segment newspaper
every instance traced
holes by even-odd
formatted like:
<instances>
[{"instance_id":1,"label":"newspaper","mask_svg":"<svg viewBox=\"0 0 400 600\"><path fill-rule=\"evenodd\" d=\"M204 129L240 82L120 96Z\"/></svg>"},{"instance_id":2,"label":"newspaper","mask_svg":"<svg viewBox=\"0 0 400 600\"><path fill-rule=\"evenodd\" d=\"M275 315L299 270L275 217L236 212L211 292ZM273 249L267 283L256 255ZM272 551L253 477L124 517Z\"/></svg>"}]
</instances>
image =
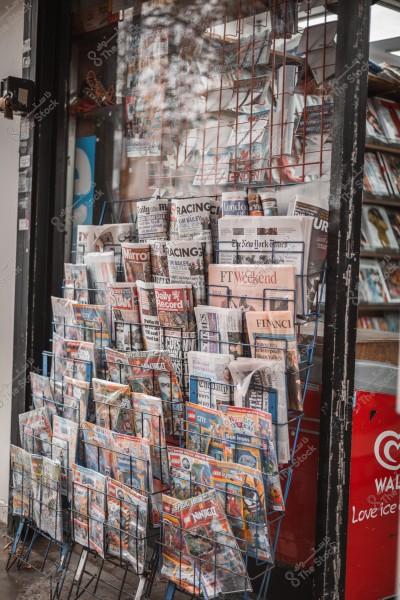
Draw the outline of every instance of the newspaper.
<instances>
[{"instance_id":1,"label":"newspaper","mask_svg":"<svg viewBox=\"0 0 400 600\"><path fill-rule=\"evenodd\" d=\"M83 264L78 264L64 263L65 282L64 283L64 299L74 300L81 303L89 303L89 290L87 266Z\"/></svg>"},{"instance_id":2,"label":"newspaper","mask_svg":"<svg viewBox=\"0 0 400 600\"><path fill-rule=\"evenodd\" d=\"M293 265L298 278L297 285L297 310L304 314L307 309L307 283L306 279L311 237L313 222L312 217L305 216L287 217L276 217L224 217L219 220L219 252L218 262L222 264L230 264L263 265L273 263L283 263L287 265Z\"/></svg>"},{"instance_id":3,"label":"newspaper","mask_svg":"<svg viewBox=\"0 0 400 600\"><path fill-rule=\"evenodd\" d=\"M179 284L192 285L194 301L195 305L204 304L206 299L205 282L205 265L203 247L202 243L194 241L180 242L171 241L166 244L167 250L168 264L170 280L171 284Z\"/></svg>"},{"instance_id":4,"label":"newspaper","mask_svg":"<svg viewBox=\"0 0 400 600\"><path fill-rule=\"evenodd\" d=\"M283 359L286 364L286 372L288 376L288 388L289 408L296 410L302 410L302 397L299 368L299 356L292 313L289 311L277 311L273 312L263 311L254 311L246 314L246 322L251 345L251 351L253 358L270 359L279 361L280 366Z\"/></svg>"},{"instance_id":5,"label":"newspaper","mask_svg":"<svg viewBox=\"0 0 400 600\"><path fill-rule=\"evenodd\" d=\"M159 322L162 327L175 328L179 329L181 332L194 330L193 305L192 285L176 284L154 284L155 296Z\"/></svg>"},{"instance_id":6,"label":"newspaper","mask_svg":"<svg viewBox=\"0 0 400 600\"><path fill-rule=\"evenodd\" d=\"M78 424L59 416L55 415L52 421L53 430L52 445L52 459L59 461L61 469L61 493L65 495L70 492L69 487L69 470L76 461L78 438Z\"/></svg>"},{"instance_id":7,"label":"newspaper","mask_svg":"<svg viewBox=\"0 0 400 600\"><path fill-rule=\"evenodd\" d=\"M241 406L263 410L271 413L274 426L274 435L277 442L279 456L286 452L289 441L287 399L286 370L283 356L280 364L278 359L269 360L265 359L261 360L256 358L242 358L231 363L229 367L235 386L234 402L236 406Z\"/></svg>"},{"instance_id":8,"label":"newspaper","mask_svg":"<svg viewBox=\"0 0 400 600\"><path fill-rule=\"evenodd\" d=\"M188 352L191 351L197 350L197 335L196 331L183 332L176 329L163 329L163 346L168 353L172 364L172 368L175 374L184 395L189 395L189 381L188 358Z\"/></svg>"},{"instance_id":9,"label":"newspaper","mask_svg":"<svg viewBox=\"0 0 400 600\"><path fill-rule=\"evenodd\" d=\"M115 346L119 350L141 350L143 346L140 322L139 305L137 288L135 283L115 283L107 285L106 303L109 308L109 315L111 319L111 338Z\"/></svg>"},{"instance_id":10,"label":"newspaper","mask_svg":"<svg viewBox=\"0 0 400 600\"><path fill-rule=\"evenodd\" d=\"M168 216L169 208L167 199L156 199L141 202L137 202L137 219L138 241L148 243L149 240L154 240L158 239L165 240L168 236Z\"/></svg>"},{"instance_id":11,"label":"newspaper","mask_svg":"<svg viewBox=\"0 0 400 600\"><path fill-rule=\"evenodd\" d=\"M104 532L106 517L106 477L98 473L91 469L76 465L72 465L72 539L81 545L95 550L100 557L105 558L105 530Z\"/></svg>"},{"instance_id":12,"label":"newspaper","mask_svg":"<svg viewBox=\"0 0 400 600\"><path fill-rule=\"evenodd\" d=\"M122 243L130 243L135 241L136 237L135 225L132 223L118 223L116 224L110 224L93 226L94 239L93 246L93 250L96 252L113 252L118 264L120 264L121 246Z\"/></svg>"},{"instance_id":13,"label":"newspaper","mask_svg":"<svg viewBox=\"0 0 400 600\"><path fill-rule=\"evenodd\" d=\"M89 281L92 292L94 302L100 304L105 304L105 288L106 284L116 282L116 275L114 257L114 252L92 252L84 255L84 262L88 270Z\"/></svg>"},{"instance_id":14,"label":"newspaper","mask_svg":"<svg viewBox=\"0 0 400 600\"><path fill-rule=\"evenodd\" d=\"M260 265L217 264L209 266L209 303L213 306L239 309L243 313L256 310L290 310L295 315L296 278L294 266L288 265Z\"/></svg>"},{"instance_id":15,"label":"newspaper","mask_svg":"<svg viewBox=\"0 0 400 600\"><path fill-rule=\"evenodd\" d=\"M75 263L80 264L83 262L85 253L86 254L94 252L94 231L92 225L77 225L77 235Z\"/></svg>"},{"instance_id":16,"label":"newspaper","mask_svg":"<svg viewBox=\"0 0 400 600\"><path fill-rule=\"evenodd\" d=\"M87 418L88 407L90 388L90 381L82 381L64 375L63 384L64 388L63 393L63 417L81 425Z\"/></svg>"},{"instance_id":17,"label":"newspaper","mask_svg":"<svg viewBox=\"0 0 400 600\"><path fill-rule=\"evenodd\" d=\"M183 547L183 540L182 531L179 518L171 514L173 506L180 502L179 500L163 494L162 498L163 502L162 531L162 556L161 575L174 582L182 589L192 595L200 596L199 579L199 575L196 575L193 565Z\"/></svg>"},{"instance_id":18,"label":"newspaper","mask_svg":"<svg viewBox=\"0 0 400 600\"><path fill-rule=\"evenodd\" d=\"M30 510L32 493L31 478L31 454L25 450L12 444L10 446L11 476L12 500L12 514L24 517L30 517Z\"/></svg>"},{"instance_id":19,"label":"newspaper","mask_svg":"<svg viewBox=\"0 0 400 600\"><path fill-rule=\"evenodd\" d=\"M190 402L215 409L219 409L222 404L229 404L231 396L232 384L230 373L228 365L235 358L230 354L221 355L217 354L211 355L206 352L195 352L188 352L188 365L190 381Z\"/></svg>"},{"instance_id":20,"label":"newspaper","mask_svg":"<svg viewBox=\"0 0 400 600\"><path fill-rule=\"evenodd\" d=\"M102 427L110 429L114 431L128 435L135 435L136 430L134 414L130 397L130 386L109 381L92 378L93 396L95 406L96 424Z\"/></svg>"},{"instance_id":21,"label":"newspaper","mask_svg":"<svg viewBox=\"0 0 400 600\"><path fill-rule=\"evenodd\" d=\"M220 216L221 200L221 196L217 196L210 198L210 219L211 235L213 251L213 261L215 262L218 237L218 221Z\"/></svg>"},{"instance_id":22,"label":"newspaper","mask_svg":"<svg viewBox=\"0 0 400 600\"><path fill-rule=\"evenodd\" d=\"M107 309L106 305L86 304L81 304L75 303L73 306L74 322L77 335L75 339L83 340L94 343L96 348L103 348L110 345L109 326L108 322ZM65 335L63 337L69 337Z\"/></svg>"},{"instance_id":23,"label":"newspaper","mask_svg":"<svg viewBox=\"0 0 400 600\"><path fill-rule=\"evenodd\" d=\"M278 468L278 461L273 436L271 415L264 411L246 408L228 406L224 408L224 413L228 420L229 426L231 431L227 433L226 437L228 449L226 453L229 460L242 466L255 468L262 472L268 494L268 504L273 510L284 511L284 504Z\"/></svg>"},{"instance_id":24,"label":"newspaper","mask_svg":"<svg viewBox=\"0 0 400 600\"><path fill-rule=\"evenodd\" d=\"M138 243L132 244L124 243L122 246L122 257L126 283L127 282L135 282L139 280L146 282L151 282L151 266L150 247L148 243Z\"/></svg>"},{"instance_id":25,"label":"newspaper","mask_svg":"<svg viewBox=\"0 0 400 600\"><path fill-rule=\"evenodd\" d=\"M221 216L247 216L249 213L249 206L247 198L246 192L238 191L233 192L223 192L221 196Z\"/></svg>"},{"instance_id":26,"label":"newspaper","mask_svg":"<svg viewBox=\"0 0 400 600\"><path fill-rule=\"evenodd\" d=\"M53 323L54 331L59 335L65 338L76 340L79 339L79 331L75 324L74 310L73 308L76 303L75 301L51 296L53 319Z\"/></svg>"},{"instance_id":27,"label":"newspaper","mask_svg":"<svg viewBox=\"0 0 400 600\"><path fill-rule=\"evenodd\" d=\"M328 185L323 182L317 187L313 183L309 193L296 195L294 200L289 206L288 211L288 215L298 216L299 215L313 217L313 222L310 240L310 249L308 259L306 284L307 282L307 311L313 306L317 297L318 290L322 277L322 272L327 256L328 234L329 206L328 198L329 194Z\"/></svg>"},{"instance_id":28,"label":"newspaper","mask_svg":"<svg viewBox=\"0 0 400 600\"><path fill-rule=\"evenodd\" d=\"M54 461L49 458L33 454L31 458L32 478L32 507L33 519L39 529L58 542L63 543L63 527L61 507L61 496L60 465L58 461Z\"/></svg>"},{"instance_id":29,"label":"newspaper","mask_svg":"<svg viewBox=\"0 0 400 600\"><path fill-rule=\"evenodd\" d=\"M167 242L164 240L149 240L151 264L152 278L153 283L170 283L169 275L168 262L166 247Z\"/></svg>"},{"instance_id":30,"label":"newspaper","mask_svg":"<svg viewBox=\"0 0 400 600\"><path fill-rule=\"evenodd\" d=\"M171 202L170 229L169 236L171 241L195 241L204 243L205 247L205 263L208 264L212 261L212 243L210 217L210 199L207 197L192 197L194 198L174 199Z\"/></svg>"},{"instance_id":31,"label":"newspaper","mask_svg":"<svg viewBox=\"0 0 400 600\"><path fill-rule=\"evenodd\" d=\"M165 482L168 482L168 467L166 453L166 448L165 431L162 402L160 398L144 394L132 393L132 405L134 410L138 437L142 437L149 441L151 454L153 476Z\"/></svg>"},{"instance_id":32,"label":"newspaper","mask_svg":"<svg viewBox=\"0 0 400 600\"><path fill-rule=\"evenodd\" d=\"M242 354L243 348L242 342L243 314L242 310L235 308L227 308L203 305L194 308L197 326L199 342L199 350L210 353L225 354L231 354L236 358ZM211 303L211 295L209 300Z\"/></svg>"},{"instance_id":33,"label":"newspaper","mask_svg":"<svg viewBox=\"0 0 400 600\"><path fill-rule=\"evenodd\" d=\"M136 573L143 574L145 566L147 544L146 539L146 529L148 510L148 501L147 497L115 480L107 478L107 509L108 553L122 560L128 561L134 568Z\"/></svg>"},{"instance_id":34,"label":"newspaper","mask_svg":"<svg viewBox=\"0 0 400 600\"><path fill-rule=\"evenodd\" d=\"M196 497L172 505L171 515L178 517L182 530L185 547L189 560L193 563L195 571L200 577L200 586L205 598L214 598L219 594L251 592L252 590L239 548L220 501L216 490L211 490Z\"/></svg>"},{"instance_id":35,"label":"newspaper","mask_svg":"<svg viewBox=\"0 0 400 600\"><path fill-rule=\"evenodd\" d=\"M138 280L137 285L139 303L140 319L142 326L143 345L146 350L159 350L161 345L160 325L158 315L154 284Z\"/></svg>"},{"instance_id":36,"label":"newspaper","mask_svg":"<svg viewBox=\"0 0 400 600\"><path fill-rule=\"evenodd\" d=\"M47 409L45 407L18 414L20 439L22 448L29 452L51 457L51 439L52 435L51 424Z\"/></svg>"}]
</instances>

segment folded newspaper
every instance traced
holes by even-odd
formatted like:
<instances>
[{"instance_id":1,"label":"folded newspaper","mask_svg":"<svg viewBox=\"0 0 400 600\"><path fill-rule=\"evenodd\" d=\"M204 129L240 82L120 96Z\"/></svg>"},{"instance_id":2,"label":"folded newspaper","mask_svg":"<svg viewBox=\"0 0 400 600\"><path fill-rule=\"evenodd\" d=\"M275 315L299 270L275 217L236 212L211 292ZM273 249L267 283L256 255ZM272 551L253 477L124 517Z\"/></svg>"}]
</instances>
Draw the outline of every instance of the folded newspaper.
<instances>
[{"instance_id":1,"label":"folded newspaper","mask_svg":"<svg viewBox=\"0 0 400 600\"><path fill-rule=\"evenodd\" d=\"M219 221L219 242L218 263L223 264L235 264L254 265L281 263L294 266L297 278L297 312L304 315L312 304L307 295L308 291L307 278L311 265L315 263L314 252L320 252L310 244L314 219L308 216L276 217L222 217ZM283 288L289 288L285 284Z\"/></svg>"}]
</instances>

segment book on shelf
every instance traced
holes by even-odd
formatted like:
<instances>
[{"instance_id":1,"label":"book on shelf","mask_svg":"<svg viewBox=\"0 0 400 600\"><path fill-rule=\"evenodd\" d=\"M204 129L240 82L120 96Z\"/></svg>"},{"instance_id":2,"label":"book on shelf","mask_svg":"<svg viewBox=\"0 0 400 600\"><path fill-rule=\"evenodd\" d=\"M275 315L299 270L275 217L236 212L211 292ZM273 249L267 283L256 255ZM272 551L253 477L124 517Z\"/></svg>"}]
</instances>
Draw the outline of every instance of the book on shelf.
<instances>
[{"instance_id":1,"label":"book on shelf","mask_svg":"<svg viewBox=\"0 0 400 600\"><path fill-rule=\"evenodd\" d=\"M364 178L363 183L365 192L373 195L382 196L390 196L390 188L388 188L380 163L377 156L374 152L365 152L364 159Z\"/></svg>"},{"instance_id":2,"label":"book on shelf","mask_svg":"<svg viewBox=\"0 0 400 600\"><path fill-rule=\"evenodd\" d=\"M399 247L385 208L381 206L365 205L362 208L362 219L363 227L369 246L370 247L378 250L381 249L383 250L388 249L398 250Z\"/></svg>"},{"instance_id":3,"label":"book on shelf","mask_svg":"<svg viewBox=\"0 0 400 600\"><path fill-rule=\"evenodd\" d=\"M377 304L389 302L390 298L389 292L381 268L376 260L371 260L361 259L360 266L358 291L359 297L359 301L363 303L370 303Z\"/></svg>"}]
</instances>

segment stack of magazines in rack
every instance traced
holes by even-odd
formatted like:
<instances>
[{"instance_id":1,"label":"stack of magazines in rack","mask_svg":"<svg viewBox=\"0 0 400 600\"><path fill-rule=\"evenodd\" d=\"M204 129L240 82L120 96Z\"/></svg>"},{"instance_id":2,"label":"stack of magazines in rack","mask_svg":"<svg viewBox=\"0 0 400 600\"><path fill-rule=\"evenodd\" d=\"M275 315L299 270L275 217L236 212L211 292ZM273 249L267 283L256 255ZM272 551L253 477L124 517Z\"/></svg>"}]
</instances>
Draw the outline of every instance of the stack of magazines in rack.
<instances>
[{"instance_id":1,"label":"stack of magazines in rack","mask_svg":"<svg viewBox=\"0 0 400 600\"><path fill-rule=\"evenodd\" d=\"M78 227L77 246L82 252L79 263L65 264L64 298L52 298L54 327L49 374L31 373L33 409L20 415L21 448L11 462L23 464L20 470L30 472L36 456L54 484L39 527L50 534L61 528L60 496L69 504L72 539L102 556L119 555L141 573L145 563L147 527L158 528L163 521L163 574L194 594L199 589L205 594L251 589L243 554L271 564L273 560L267 513L285 511L279 471L291 462L288 422L300 417L304 406L299 372L306 362L297 341L298 330L317 315L318 290L327 250L327 188L310 184L293 190L291 198L277 190L277 199L249 193L229 192L222 194L217 223L212 227L211 199L202 197L168 201L161 199L138 202L136 223ZM24 486L16 468L12 472L14 512L21 515L35 506L38 489ZM285 205L290 216L277 216L276 201Z\"/></svg>"}]
</instances>

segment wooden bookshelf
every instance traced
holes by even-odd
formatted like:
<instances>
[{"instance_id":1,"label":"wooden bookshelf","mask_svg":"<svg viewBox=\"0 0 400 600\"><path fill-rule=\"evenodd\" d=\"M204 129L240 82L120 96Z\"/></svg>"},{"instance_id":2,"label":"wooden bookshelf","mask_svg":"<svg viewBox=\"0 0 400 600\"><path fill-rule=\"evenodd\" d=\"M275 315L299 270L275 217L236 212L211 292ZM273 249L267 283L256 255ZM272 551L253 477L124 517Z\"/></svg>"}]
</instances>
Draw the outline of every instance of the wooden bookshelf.
<instances>
[{"instance_id":1,"label":"wooden bookshelf","mask_svg":"<svg viewBox=\"0 0 400 600\"><path fill-rule=\"evenodd\" d=\"M400 260L400 251L393 249L386 249L379 250L369 249L362 249L360 253L361 258L376 258L378 259L387 256L394 260Z\"/></svg>"},{"instance_id":2,"label":"wooden bookshelf","mask_svg":"<svg viewBox=\"0 0 400 600\"><path fill-rule=\"evenodd\" d=\"M376 197L370 194L364 193L363 199L363 203L369 205L396 207L400 208L400 199L393 196L386 196L388 197L382 196Z\"/></svg>"},{"instance_id":3,"label":"wooden bookshelf","mask_svg":"<svg viewBox=\"0 0 400 600\"><path fill-rule=\"evenodd\" d=\"M366 150L375 151L379 151L394 154L400 155L400 145L396 146L398 145L380 144L375 142L367 141L365 144L365 148Z\"/></svg>"},{"instance_id":4,"label":"wooden bookshelf","mask_svg":"<svg viewBox=\"0 0 400 600\"><path fill-rule=\"evenodd\" d=\"M369 314L373 315L380 312L399 311L400 309L400 301L398 302L387 303L363 304L358 304L358 313L364 315Z\"/></svg>"}]
</instances>

